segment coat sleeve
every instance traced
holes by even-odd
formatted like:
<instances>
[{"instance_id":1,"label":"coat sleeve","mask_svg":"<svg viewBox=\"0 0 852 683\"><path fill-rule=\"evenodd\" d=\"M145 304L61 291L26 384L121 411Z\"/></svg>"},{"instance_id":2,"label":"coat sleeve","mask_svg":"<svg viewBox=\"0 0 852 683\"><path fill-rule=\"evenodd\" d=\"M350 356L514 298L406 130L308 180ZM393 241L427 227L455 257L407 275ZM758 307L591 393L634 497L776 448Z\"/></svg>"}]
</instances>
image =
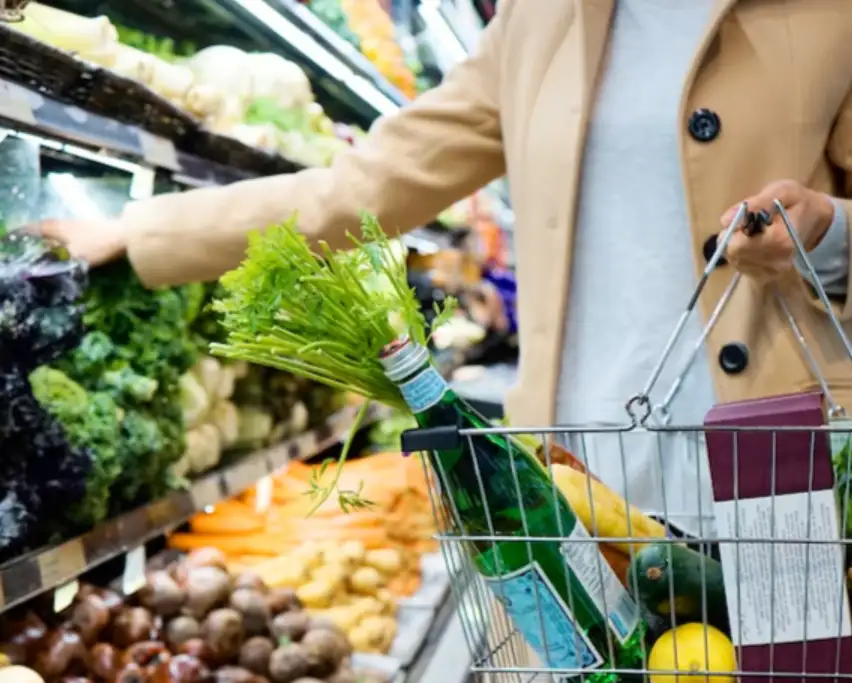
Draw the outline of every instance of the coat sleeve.
<instances>
[{"instance_id":1,"label":"coat sleeve","mask_svg":"<svg viewBox=\"0 0 852 683\"><path fill-rule=\"evenodd\" d=\"M127 231L128 256L144 283L150 287L214 279L238 265L244 255L248 233L283 221L295 213L302 232L312 239L327 241L332 248L345 246L345 232L357 229L362 211L376 215L387 232L405 231L429 221L443 210L505 172L498 107L501 28L501 11L483 33L478 52L447 75L443 83L397 113L379 120L359 147L340 154L331 167L241 182L225 187L208 188L167 195L127 205L121 222Z\"/></svg>"},{"instance_id":2,"label":"coat sleeve","mask_svg":"<svg viewBox=\"0 0 852 683\"><path fill-rule=\"evenodd\" d=\"M843 182L841 188L841 196L836 199L838 205L845 213L847 228L852 228L852 90L846 98L829 140L828 150L828 156L831 162L841 171ZM844 321L852 320L852 276L847 274L846 294L845 301L842 307L841 316ZM845 242L850 251L848 262L852 263L852 239Z\"/></svg>"}]
</instances>

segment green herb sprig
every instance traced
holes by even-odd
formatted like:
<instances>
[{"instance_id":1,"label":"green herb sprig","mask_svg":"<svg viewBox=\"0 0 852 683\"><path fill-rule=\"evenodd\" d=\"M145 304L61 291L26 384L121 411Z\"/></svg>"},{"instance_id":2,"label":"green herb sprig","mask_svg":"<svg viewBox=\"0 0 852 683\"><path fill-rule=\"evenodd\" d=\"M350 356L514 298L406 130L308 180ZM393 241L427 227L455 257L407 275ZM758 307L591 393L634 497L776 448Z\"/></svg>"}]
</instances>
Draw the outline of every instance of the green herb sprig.
<instances>
[{"instance_id":1,"label":"green herb sprig","mask_svg":"<svg viewBox=\"0 0 852 683\"><path fill-rule=\"evenodd\" d=\"M239 268L223 276L221 283L225 296L214 304L227 334L227 342L210 345L215 355L277 368L403 411L409 411L397 387L386 378L378 355L387 344L405 334L420 345L428 343L427 325L416 296L407 281L405 260L400 258L374 216L362 215L361 239L349 234L352 250L333 251L322 241L316 254L296 227L296 218L250 237L246 258ZM308 493L317 500L316 509L336 490L353 437L367 413L369 402L359 412L330 485L323 488L320 476L315 478ZM344 510L367 506L358 491L338 491L338 499ZM458 304L450 297L437 311L430 333L452 317Z\"/></svg>"}]
</instances>

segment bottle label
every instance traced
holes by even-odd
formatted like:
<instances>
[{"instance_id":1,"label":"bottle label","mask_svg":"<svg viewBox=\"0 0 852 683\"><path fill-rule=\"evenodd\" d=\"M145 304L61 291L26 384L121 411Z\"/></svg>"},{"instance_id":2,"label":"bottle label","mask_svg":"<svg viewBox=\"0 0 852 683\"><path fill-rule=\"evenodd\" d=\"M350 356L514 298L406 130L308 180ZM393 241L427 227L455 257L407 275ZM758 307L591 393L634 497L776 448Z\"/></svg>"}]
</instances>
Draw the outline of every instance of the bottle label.
<instances>
[{"instance_id":1,"label":"bottle label","mask_svg":"<svg viewBox=\"0 0 852 683\"><path fill-rule=\"evenodd\" d=\"M545 667L579 672L580 670L601 668L604 661L583 630L577 623L567 606L539 565L535 562L518 570L496 578L484 577L493 594L531 648L537 653ZM576 679L577 673L553 678L558 683L565 683Z\"/></svg>"},{"instance_id":2,"label":"bottle label","mask_svg":"<svg viewBox=\"0 0 852 683\"><path fill-rule=\"evenodd\" d=\"M407 382L399 386L402 396L411 409L413 413L417 414L425 411L440 402L448 387L447 382L434 367L430 366Z\"/></svg>"},{"instance_id":3,"label":"bottle label","mask_svg":"<svg viewBox=\"0 0 852 683\"><path fill-rule=\"evenodd\" d=\"M611 630L621 644L625 643L639 625L640 615L638 607L600 551L597 542L593 540L581 522L577 521L567 540L562 543L562 554L568 566L597 607L600 614L606 616Z\"/></svg>"}]
</instances>

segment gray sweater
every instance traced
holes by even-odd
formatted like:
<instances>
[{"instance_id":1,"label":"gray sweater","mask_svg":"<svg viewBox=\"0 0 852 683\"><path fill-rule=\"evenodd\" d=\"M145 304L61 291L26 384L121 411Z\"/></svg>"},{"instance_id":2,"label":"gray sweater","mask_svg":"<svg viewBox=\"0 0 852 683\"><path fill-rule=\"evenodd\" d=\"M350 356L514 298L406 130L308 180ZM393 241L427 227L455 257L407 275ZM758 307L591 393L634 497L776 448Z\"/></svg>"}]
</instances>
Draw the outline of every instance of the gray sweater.
<instances>
[{"instance_id":1,"label":"gray sweater","mask_svg":"<svg viewBox=\"0 0 852 683\"><path fill-rule=\"evenodd\" d=\"M572 270L571 299L566 317L565 342L557 412L558 424L626 423L625 401L644 386L697 283L677 144L683 123L678 118L678 105L686 73L707 23L714 0L617 0L608 52L590 123L584 158ZM573 451L586 458L595 473L647 511L683 516L682 525L695 528L698 512L696 491L701 491L701 516L709 514L710 492L703 452L682 440L661 440L654 436L629 434L622 439L604 435L573 440ZM824 285L832 292L845 292L848 267L848 232L843 212L838 210L835 223L811 256ZM715 400L708 359L701 353L672 407L673 424L700 425ZM665 394L701 332L702 322L695 314L658 385L657 401ZM620 458L621 442L627 458Z\"/></svg>"}]
</instances>

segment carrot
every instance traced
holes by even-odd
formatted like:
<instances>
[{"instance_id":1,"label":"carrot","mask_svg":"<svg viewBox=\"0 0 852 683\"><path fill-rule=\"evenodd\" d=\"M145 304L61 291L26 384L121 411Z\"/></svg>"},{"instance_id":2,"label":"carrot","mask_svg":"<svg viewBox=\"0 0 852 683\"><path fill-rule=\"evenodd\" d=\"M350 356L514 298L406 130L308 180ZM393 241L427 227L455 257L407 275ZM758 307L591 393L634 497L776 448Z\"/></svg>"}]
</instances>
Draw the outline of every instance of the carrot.
<instances>
[{"instance_id":1,"label":"carrot","mask_svg":"<svg viewBox=\"0 0 852 683\"><path fill-rule=\"evenodd\" d=\"M231 515L213 513L209 515L197 515L190 519L190 527L194 533L205 534L243 534L263 531L266 522L260 515L245 515L241 514Z\"/></svg>"},{"instance_id":2,"label":"carrot","mask_svg":"<svg viewBox=\"0 0 852 683\"><path fill-rule=\"evenodd\" d=\"M286 552L292 545L277 535L265 533L260 533L241 535L199 534L189 533L177 533L170 536L168 542L171 548L187 552L200 548L211 547L216 548L229 555L246 555L244 554L275 556Z\"/></svg>"}]
</instances>

